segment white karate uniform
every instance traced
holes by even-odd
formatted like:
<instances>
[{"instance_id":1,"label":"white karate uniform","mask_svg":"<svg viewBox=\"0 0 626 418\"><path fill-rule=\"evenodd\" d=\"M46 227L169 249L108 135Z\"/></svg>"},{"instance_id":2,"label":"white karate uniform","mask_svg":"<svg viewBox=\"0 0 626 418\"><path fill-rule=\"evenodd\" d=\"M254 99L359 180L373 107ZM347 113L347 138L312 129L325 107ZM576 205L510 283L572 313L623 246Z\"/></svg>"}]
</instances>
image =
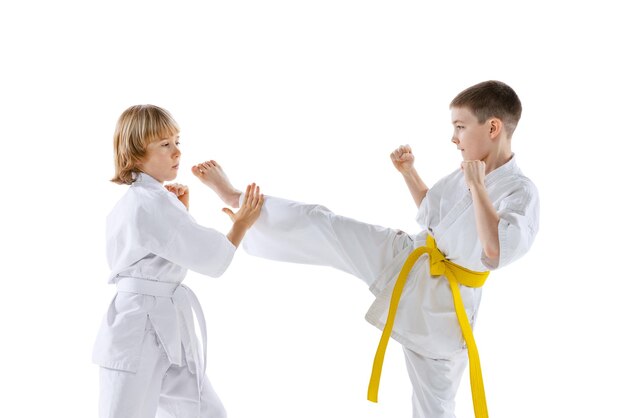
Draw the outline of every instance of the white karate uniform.
<instances>
[{"instance_id":1,"label":"white karate uniform","mask_svg":"<svg viewBox=\"0 0 626 418\"><path fill-rule=\"evenodd\" d=\"M197 224L180 201L153 178L145 174L140 174L107 218L107 256L111 271L108 282L117 285L118 290L103 320L93 351L93 361L101 367L100 417L154 417L158 410L158 416L175 417L225 417L224 408L205 375L206 353L206 330L200 305L192 291L181 283L188 269L213 277L219 277L230 264L236 249L224 235L217 231ZM201 349L194 329L194 313L204 337Z\"/></svg>"},{"instance_id":2,"label":"white karate uniform","mask_svg":"<svg viewBox=\"0 0 626 418\"><path fill-rule=\"evenodd\" d=\"M425 229L414 237L400 231L362 223L333 213L323 206L304 204L267 196L260 218L244 237L243 246L249 254L282 261L330 266L360 277L377 297L366 315L368 321L382 330L386 321L391 293L400 270L408 255L416 248L424 245L427 234L432 235L442 253L453 262L475 271L493 270L513 262L529 250L538 228L539 216L538 192L532 182L521 173L514 158L487 175L484 183L500 218L498 229L500 245L500 260L489 260L485 256L478 238L472 200L461 169L457 170L436 183L427 193L419 208L417 221ZM466 350L448 281L442 277L434 279L430 276L428 256L424 254L414 266L406 282L396 316L392 337L403 345L408 369L414 389L413 402L414 417L454 417L454 397L467 360ZM465 309L473 327L483 289L460 286Z\"/></svg>"}]
</instances>

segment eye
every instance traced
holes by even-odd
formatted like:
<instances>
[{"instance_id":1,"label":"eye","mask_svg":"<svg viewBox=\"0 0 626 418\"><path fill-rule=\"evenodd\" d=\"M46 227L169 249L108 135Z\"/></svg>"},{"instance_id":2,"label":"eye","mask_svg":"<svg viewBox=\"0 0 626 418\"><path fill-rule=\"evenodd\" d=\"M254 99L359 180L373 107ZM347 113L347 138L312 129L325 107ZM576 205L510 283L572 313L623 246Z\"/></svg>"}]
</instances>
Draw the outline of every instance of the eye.
<instances>
[{"instance_id":1,"label":"eye","mask_svg":"<svg viewBox=\"0 0 626 418\"><path fill-rule=\"evenodd\" d=\"M160 146L167 147L169 146L169 143L165 143Z\"/></svg>"},{"instance_id":2,"label":"eye","mask_svg":"<svg viewBox=\"0 0 626 418\"><path fill-rule=\"evenodd\" d=\"M458 125L455 127L457 130L463 129L465 127Z\"/></svg>"}]
</instances>

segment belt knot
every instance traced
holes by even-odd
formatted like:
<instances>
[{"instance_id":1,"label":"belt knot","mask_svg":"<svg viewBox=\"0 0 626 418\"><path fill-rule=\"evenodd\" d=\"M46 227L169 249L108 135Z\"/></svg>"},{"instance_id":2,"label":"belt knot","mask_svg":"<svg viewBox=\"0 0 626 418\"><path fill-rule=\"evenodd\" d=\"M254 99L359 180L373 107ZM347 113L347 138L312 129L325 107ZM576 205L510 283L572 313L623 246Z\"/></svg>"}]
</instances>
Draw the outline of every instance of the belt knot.
<instances>
[{"instance_id":1,"label":"belt knot","mask_svg":"<svg viewBox=\"0 0 626 418\"><path fill-rule=\"evenodd\" d=\"M454 263L446 258L442 252L438 249L434 238L428 234L425 246L417 248L409 254L399 274L393 289L387 318L375 357L368 392L368 399L374 402L378 401L378 391L383 362L386 348L393 329L393 325L405 282L413 266L423 254L429 254L431 276L444 276L449 282L457 318L464 338L467 345L470 369L470 378L475 416L481 418L487 418L488 414L479 356L469 320L465 311L460 291L459 284L475 288L483 286L489 274L489 271L479 272L473 271Z\"/></svg>"},{"instance_id":2,"label":"belt knot","mask_svg":"<svg viewBox=\"0 0 626 418\"><path fill-rule=\"evenodd\" d=\"M432 236L428 235L426 242L426 247L428 248L430 264L430 272L431 276L440 276L445 274L446 270L446 259L442 252L437 248L435 240Z\"/></svg>"}]
</instances>

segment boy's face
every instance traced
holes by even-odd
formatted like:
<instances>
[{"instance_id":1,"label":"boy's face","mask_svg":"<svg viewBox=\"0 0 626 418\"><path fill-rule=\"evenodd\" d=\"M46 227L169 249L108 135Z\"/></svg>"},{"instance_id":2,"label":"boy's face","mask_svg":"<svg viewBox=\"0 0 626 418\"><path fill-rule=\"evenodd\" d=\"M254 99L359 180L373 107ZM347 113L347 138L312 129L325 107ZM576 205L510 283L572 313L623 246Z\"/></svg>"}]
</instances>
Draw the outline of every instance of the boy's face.
<instances>
[{"instance_id":1,"label":"boy's face","mask_svg":"<svg viewBox=\"0 0 626 418\"><path fill-rule=\"evenodd\" d=\"M451 119L453 126L453 132L452 141L461 152L464 161L481 160L485 160L495 149L495 141L491 134L492 130L492 125L490 119L481 124L473 113L468 108L451 107Z\"/></svg>"},{"instance_id":2,"label":"boy's face","mask_svg":"<svg viewBox=\"0 0 626 418\"><path fill-rule=\"evenodd\" d=\"M176 178L179 166L179 162L181 153L179 147L179 134L151 142L147 147L146 154L142 160L140 166L141 170L161 182L174 180Z\"/></svg>"}]
</instances>

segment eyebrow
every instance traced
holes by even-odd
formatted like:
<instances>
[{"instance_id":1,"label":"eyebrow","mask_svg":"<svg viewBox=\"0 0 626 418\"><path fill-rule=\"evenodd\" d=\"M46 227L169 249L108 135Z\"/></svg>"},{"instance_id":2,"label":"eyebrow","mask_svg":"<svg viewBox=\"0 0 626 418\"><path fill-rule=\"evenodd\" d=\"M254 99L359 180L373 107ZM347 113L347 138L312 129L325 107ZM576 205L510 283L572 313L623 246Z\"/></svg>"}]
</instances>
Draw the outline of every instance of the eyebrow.
<instances>
[{"instance_id":1,"label":"eyebrow","mask_svg":"<svg viewBox=\"0 0 626 418\"><path fill-rule=\"evenodd\" d=\"M463 121L456 119L458 120L453 121L452 124L463 123L464 123Z\"/></svg>"}]
</instances>

